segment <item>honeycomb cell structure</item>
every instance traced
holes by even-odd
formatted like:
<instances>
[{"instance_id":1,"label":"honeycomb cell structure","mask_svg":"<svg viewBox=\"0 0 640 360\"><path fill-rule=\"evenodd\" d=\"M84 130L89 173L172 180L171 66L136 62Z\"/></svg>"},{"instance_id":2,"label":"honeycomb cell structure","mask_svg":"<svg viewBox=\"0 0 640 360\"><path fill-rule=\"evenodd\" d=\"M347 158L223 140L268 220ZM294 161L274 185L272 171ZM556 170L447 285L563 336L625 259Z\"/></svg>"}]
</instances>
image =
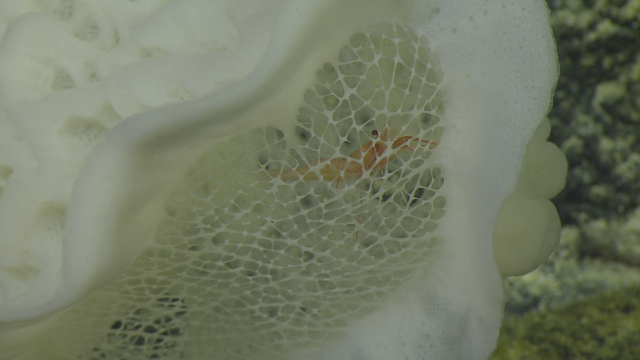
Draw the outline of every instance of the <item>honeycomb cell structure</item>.
<instances>
[{"instance_id":1,"label":"honeycomb cell structure","mask_svg":"<svg viewBox=\"0 0 640 360\"><path fill-rule=\"evenodd\" d=\"M429 161L443 134L440 119L445 110L440 87L442 76L437 56L430 51L427 41L405 26L385 24L351 36L333 63L325 63L316 73L317 82L300 95L301 106L289 129L263 125L221 140L197 160L184 176L184 183L165 202L166 217L158 226L155 240L117 280L63 313L67 328L55 336L64 336L67 341L56 341L61 352L75 359L249 359L282 358L285 352L333 338L353 320L363 317L390 300L428 265L442 240L433 234L445 213L444 180L440 168ZM83 353L77 353L77 343L92 344Z\"/></svg>"}]
</instances>

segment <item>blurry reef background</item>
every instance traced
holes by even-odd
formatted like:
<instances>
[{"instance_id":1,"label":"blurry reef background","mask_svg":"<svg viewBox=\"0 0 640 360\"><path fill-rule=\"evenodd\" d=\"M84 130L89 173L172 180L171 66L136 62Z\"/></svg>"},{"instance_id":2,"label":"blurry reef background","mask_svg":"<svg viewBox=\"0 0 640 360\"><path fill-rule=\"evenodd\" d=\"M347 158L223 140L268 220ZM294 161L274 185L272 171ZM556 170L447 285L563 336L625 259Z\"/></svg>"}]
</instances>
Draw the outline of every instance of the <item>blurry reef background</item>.
<instances>
[{"instance_id":1,"label":"blurry reef background","mask_svg":"<svg viewBox=\"0 0 640 360\"><path fill-rule=\"evenodd\" d=\"M551 13L551 20L558 47L560 75L549 117L552 125L551 141L558 145L567 156L569 169L566 188L553 200L564 224L560 244L549 260L532 273L506 280L506 304L504 324L493 360L640 359L640 0L547 0Z\"/></svg>"}]
</instances>

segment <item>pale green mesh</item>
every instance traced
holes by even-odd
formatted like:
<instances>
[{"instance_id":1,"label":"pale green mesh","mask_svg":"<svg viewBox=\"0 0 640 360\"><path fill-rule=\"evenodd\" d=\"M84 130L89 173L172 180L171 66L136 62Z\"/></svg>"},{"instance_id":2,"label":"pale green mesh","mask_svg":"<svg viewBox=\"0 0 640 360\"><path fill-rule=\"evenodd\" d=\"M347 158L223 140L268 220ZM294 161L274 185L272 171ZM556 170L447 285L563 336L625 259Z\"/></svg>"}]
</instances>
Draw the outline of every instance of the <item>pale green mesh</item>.
<instances>
[{"instance_id":1,"label":"pale green mesh","mask_svg":"<svg viewBox=\"0 0 640 360\"><path fill-rule=\"evenodd\" d=\"M258 127L221 141L197 160L185 176L183 185L165 203L166 219L158 225L155 244L144 251L120 278L64 313L66 327L53 335L56 346L70 359L251 359L282 358L282 353L293 348L312 344L336 334L351 321L369 313L403 287L419 269L424 269L439 240L431 234L444 214L445 199L437 193L444 183L440 169L428 161L439 140L443 129L437 126L444 107L438 85L442 77L436 57L430 53L427 42L405 27L385 25L352 36L333 63L326 63L317 72L317 81L300 97L301 109L288 128Z\"/></svg>"}]
</instances>

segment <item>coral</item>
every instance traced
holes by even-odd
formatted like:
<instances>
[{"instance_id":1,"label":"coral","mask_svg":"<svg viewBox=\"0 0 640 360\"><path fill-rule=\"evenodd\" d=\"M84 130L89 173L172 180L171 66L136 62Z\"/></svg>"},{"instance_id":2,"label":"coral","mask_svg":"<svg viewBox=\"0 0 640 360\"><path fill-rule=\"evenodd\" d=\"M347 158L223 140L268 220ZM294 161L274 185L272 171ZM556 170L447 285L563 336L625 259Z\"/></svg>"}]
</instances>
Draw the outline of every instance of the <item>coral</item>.
<instances>
[{"instance_id":1,"label":"coral","mask_svg":"<svg viewBox=\"0 0 640 360\"><path fill-rule=\"evenodd\" d=\"M529 360L537 359L560 360L572 359L579 360L636 359L640 357L640 337L637 330L640 319L640 287L636 287L609 292L593 299L578 301L559 309L546 312L533 312L523 316L519 315L506 316L497 348L491 360Z\"/></svg>"}]
</instances>

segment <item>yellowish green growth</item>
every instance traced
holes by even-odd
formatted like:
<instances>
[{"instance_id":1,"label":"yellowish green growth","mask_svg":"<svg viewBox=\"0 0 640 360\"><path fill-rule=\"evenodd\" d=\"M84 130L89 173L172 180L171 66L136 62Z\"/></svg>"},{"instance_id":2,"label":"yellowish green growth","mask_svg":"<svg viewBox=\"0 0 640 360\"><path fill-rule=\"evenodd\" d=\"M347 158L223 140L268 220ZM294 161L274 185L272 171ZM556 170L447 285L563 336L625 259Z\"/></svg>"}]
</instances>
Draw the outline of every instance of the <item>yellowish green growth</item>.
<instances>
[{"instance_id":1,"label":"yellowish green growth","mask_svg":"<svg viewBox=\"0 0 640 360\"><path fill-rule=\"evenodd\" d=\"M584 360L627 359L640 359L640 340L637 329L640 322L640 288L621 290L604 295L597 298L578 302L561 309L542 313L535 312L522 316L512 316L505 319L498 346L491 360L516 360L537 359L560 360L571 359Z\"/></svg>"},{"instance_id":2,"label":"yellowish green growth","mask_svg":"<svg viewBox=\"0 0 640 360\"><path fill-rule=\"evenodd\" d=\"M550 130L549 122L545 119L535 132L526 150L524 167L522 169L515 194L505 201L500 210L494 233L494 255L501 275L505 277L526 274L534 269L547 259L557 244L560 237L560 220L554 205L548 200L554 196L564 187L567 171L567 161L563 154L554 144L545 142Z\"/></svg>"}]
</instances>

